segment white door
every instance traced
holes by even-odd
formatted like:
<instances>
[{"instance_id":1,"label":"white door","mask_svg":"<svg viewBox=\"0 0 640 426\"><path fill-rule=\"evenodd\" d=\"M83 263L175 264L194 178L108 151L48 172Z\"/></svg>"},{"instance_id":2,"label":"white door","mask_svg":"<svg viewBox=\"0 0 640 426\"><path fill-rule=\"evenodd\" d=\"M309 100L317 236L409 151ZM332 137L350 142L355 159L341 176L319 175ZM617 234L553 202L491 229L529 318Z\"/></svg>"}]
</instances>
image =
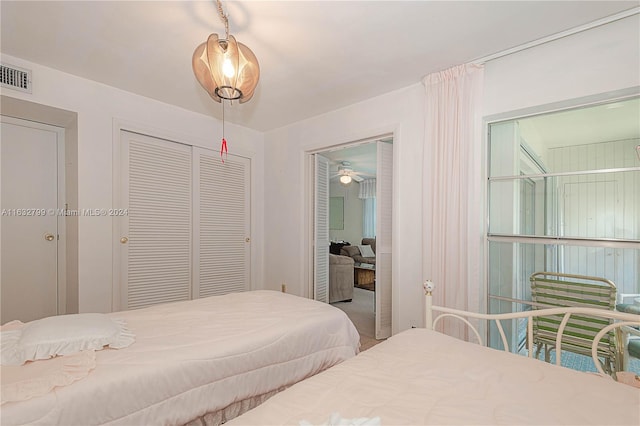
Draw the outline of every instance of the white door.
<instances>
[{"instance_id":1,"label":"white door","mask_svg":"<svg viewBox=\"0 0 640 426\"><path fill-rule=\"evenodd\" d=\"M621 205L619 183L616 179L586 182L580 182L576 179L572 182L567 182L563 185L561 194L562 198L561 236L577 237L610 238L615 236L615 229L622 223L623 209ZM564 272L612 279L618 285L622 284L619 279L623 276L621 268L622 263L616 254L616 249L608 247L576 247L571 250L563 249L563 255L560 262Z\"/></svg>"},{"instance_id":2,"label":"white door","mask_svg":"<svg viewBox=\"0 0 640 426\"><path fill-rule=\"evenodd\" d=\"M193 222L194 226L193 239L194 244L193 248L194 258L193 276L194 286L193 297L197 298L250 290L250 240L250 159L229 154L223 163L218 152L194 147L193 152L194 171L193 176L194 199Z\"/></svg>"},{"instance_id":3,"label":"white door","mask_svg":"<svg viewBox=\"0 0 640 426\"><path fill-rule=\"evenodd\" d=\"M327 303L329 302L329 249L330 244L329 239L329 159L316 153L315 158L315 193L314 248L314 299L320 301Z\"/></svg>"},{"instance_id":4,"label":"white door","mask_svg":"<svg viewBox=\"0 0 640 426\"><path fill-rule=\"evenodd\" d=\"M375 323L376 339L383 339L391 336L392 330L392 222L393 168L393 144L385 142L377 142L377 168L376 191L376 273L375 290L376 318Z\"/></svg>"},{"instance_id":5,"label":"white door","mask_svg":"<svg viewBox=\"0 0 640 426\"><path fill-rule=\"evenodd\" d=\"M133 309L160 303L191 299L192 241L192 161L191 146L122 130L120 150L120 194L117 208L128 214L118 217L118 241L120 286L119 304L113 307L117 310Z\"/></svg>"},{"instance_id":6,"label":"white door","mask_svg":"<svg viewBox=\"0 0 640 426\"><path fill-rule=\"evenodd\" d=\"M22 120L2 117L0 146L1 166L1 207L2 211L1 226L1 324L16 319L24 322L63 313L65 308L63 282L58 290L58 268L58 254L59 236L64 237L63 229L58 229L59 222L62 227L64 218L58 215L60 209L58 191L58 185L63 188L63 180L58 181L58 166L59 152L63 160L64 133L63 129Z\"/></svg>"}]
</instances>

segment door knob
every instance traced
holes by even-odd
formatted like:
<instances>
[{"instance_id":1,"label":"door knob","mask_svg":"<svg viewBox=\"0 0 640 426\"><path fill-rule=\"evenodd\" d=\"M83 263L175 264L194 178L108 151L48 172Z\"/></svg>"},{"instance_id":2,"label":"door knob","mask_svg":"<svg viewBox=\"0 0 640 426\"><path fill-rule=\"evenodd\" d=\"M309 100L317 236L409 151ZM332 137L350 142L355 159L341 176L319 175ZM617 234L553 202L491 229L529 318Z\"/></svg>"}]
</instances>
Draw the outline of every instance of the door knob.
<instances>
[{"instance_id":1,"label":"door knob","mask_svg":"<svg viewBox=\"0 0 640 426\"><path fill-rule=\"evenodd\" d=\"M120 241L122 244L126 244L128 242L128 238L126 237L122 237L121 236Z\"/></svg>"},{"instance_id":2,"label":"door knob","mask_svg":"<svg viewBox=\"0 0 640 426\"><path fill-rule=\"evenodd\" d=\"M47 233L44 235L44 239L48 241L52 241L56 238L55 237L53 234Z\"/></svg>"}]
</instances>

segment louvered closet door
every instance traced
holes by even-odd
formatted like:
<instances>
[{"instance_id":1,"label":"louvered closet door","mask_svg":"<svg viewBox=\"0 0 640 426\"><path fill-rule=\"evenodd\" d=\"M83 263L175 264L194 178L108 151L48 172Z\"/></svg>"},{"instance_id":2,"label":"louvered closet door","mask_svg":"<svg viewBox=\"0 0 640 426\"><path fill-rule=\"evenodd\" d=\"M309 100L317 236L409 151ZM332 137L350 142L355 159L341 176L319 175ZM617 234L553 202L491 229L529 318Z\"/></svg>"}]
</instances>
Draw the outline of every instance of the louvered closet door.
<instances>
[{"instance_id":1,"label":"louvered closet door","mask_svg":"<svg viewBox=\"0 0 640 426\"><path fill-rule=\"evenodd\" d=\"M204 297L250 290L250 159L229 154L223 163L218 152L194 147L194 297Z\"/></svg>"},{"instance_id":2,"label":"louvered closet door","mask_svg":"<svg viewBox=\"0 0 640 426\"><path fill-rule=\"evenodd\" d=\"M376 202L376 277L375 288L376 318L375 329L376 339L383 339L391 336L392 330L392 226L393 174L393 144L382 142L377 142L377 157Z\"/></svg>"},{"instance_id":3,"label":"louvered closet door","mask_svg":"<svg viewBox=\"0 0 640 426\"><path fill-rule=\"evenodd\" d=\"M315 208L314 231L314 299L320 301L327 303L329 302L329 249L330 244L329 239L329 159L316 153L315 158Z\"/></svg>"},{"instance_id":4,"label":"louvered closet door","mask_svg":"<svg viewBox=\"0 0 640 426\"><path fill-rule=\"evenodd\" d=\"M192 158L191 147L177 143L138 134L121 131L121 164L120 207L128 209L128 215L121 218L119 223L121 252L120 265L121 279L120 296L122 309L133 309L165 302L187 300L191 298L192 200Z\"/></svg>"}]
</instances>

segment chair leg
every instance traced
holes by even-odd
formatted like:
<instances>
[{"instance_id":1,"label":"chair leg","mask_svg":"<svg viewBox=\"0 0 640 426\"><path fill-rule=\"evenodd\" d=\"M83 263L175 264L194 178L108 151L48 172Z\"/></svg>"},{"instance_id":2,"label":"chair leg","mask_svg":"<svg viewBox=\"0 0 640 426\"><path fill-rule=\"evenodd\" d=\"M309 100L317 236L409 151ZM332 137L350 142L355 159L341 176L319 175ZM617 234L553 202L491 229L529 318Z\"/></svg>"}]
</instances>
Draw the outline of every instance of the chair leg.
<instances>
[{"instance_id":1,"label":"chair leg","mask_svg":"<svg viewBox=\"0 0 640 426\"><path fill-rule=\"evenodd\" d=\"M540 352L542 348L542 344L539 343L535 345L535 358L538 359L539 359Z\"/></svg>"},{"instance_id":2,"label":"chair leg","mask_svg":"<svg viewBox=\"0 0 640 426\"><path fill-rule=\"evenodd\" d=\"M628 337L620 327L615 330L615 346L614 351L615 355L614 362L614 372L622 371L626 371L628 368L628 359L629 355L627 349Z\"/></svg>"},{"instance_id":3,"label":"chair leg","mask_svg":"<svg viewBox=\"0 0 640 426\"><path fill-rule=\"evenodd\" d=\"M551 347L547 346L547 344L544 344L545 352L545 362L549 363L550 361L550 353Z\"/></svg>"},{"instance_id":4,"label":"chair leg","mask_svg":"<svg viewBox=\"0 0 640 426\"><path fill-rule=\"evenodd\" d=\"M538 343L534 346L536 346L535 353L535 358L539 360L540 353L543 349L544 347L544 356L545 362L549 363L550 361L550 349L546 343Z\"/></svg>"}]
</instances>

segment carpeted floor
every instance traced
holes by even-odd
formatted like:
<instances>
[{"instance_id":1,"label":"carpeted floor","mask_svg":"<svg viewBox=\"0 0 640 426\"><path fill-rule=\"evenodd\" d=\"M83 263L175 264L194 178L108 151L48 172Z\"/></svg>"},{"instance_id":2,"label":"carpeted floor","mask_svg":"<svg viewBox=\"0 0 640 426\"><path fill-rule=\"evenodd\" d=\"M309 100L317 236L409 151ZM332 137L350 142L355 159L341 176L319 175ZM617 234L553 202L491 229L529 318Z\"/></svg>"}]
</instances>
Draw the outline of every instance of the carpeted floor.
<instances>
[{"instance_id":1,"label":"carpeted floor","mask_svg":"<svg viewBox=\"0 0 640 426\"><path fill-rule=\"evenodd\" d=\"M375 325L374 298L375 292L355 287L352 302L343 302L333 303L334 306L344 311L354 324L360 335L361 351L368 349L381 341L375 339Z\"/></svg>"}]
</instances>

